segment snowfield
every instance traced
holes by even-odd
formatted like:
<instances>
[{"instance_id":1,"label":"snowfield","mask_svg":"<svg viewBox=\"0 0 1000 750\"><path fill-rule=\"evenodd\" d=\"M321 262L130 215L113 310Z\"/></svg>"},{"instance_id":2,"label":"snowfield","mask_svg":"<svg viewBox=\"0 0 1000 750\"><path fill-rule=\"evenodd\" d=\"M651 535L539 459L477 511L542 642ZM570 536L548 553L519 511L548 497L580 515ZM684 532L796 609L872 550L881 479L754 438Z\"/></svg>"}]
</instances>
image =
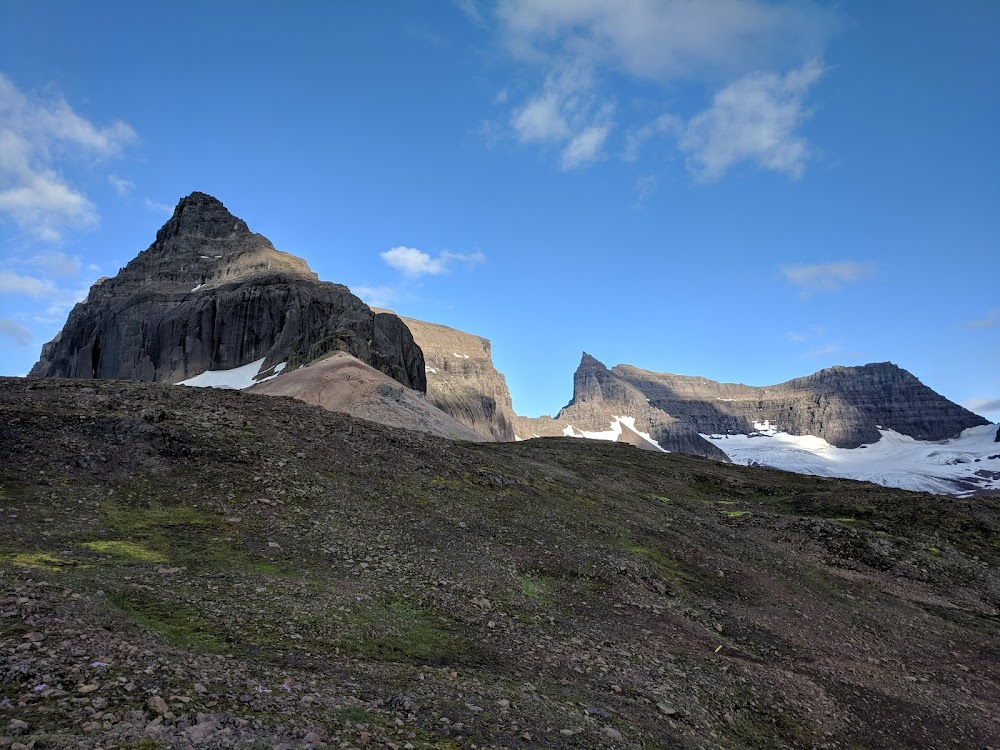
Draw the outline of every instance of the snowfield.
<instances>
[{"instance_id":1,"label":"snowfield","mask_svg":"<svg viewBox=\"0 0 1000 750\"><path fill-rule=\"evenodd\" d=\"M638 436L649 444L651 449L667 452L647 433L639 431L635 426L635 418L626 416L614 416L608 430L596 432L584 431L578 429L571 425L566 426L563 430L563 436L612 441L619 441L625 429Z\"/></svg>"},{"instance_id":2,"label":"snowfield","mask_svg":"<svg viewBox=\"0 0 1000 750\"><path fill-rule=\"evenodd\" d=\"M206 371L198 375L178 383L180 385L199 387L209 387L241 390L277 376L285 367L287 363L280 363L273 368L273 373L269 376L255 381L265 360L264 358L240 367L227 370L211 371Z\"/></svg>"},{"instance_id":3,"label":"snowfield","mask_svg":"<svg viewBox=\"0 0 1000 750\"><path fill-rule=\"evenodd\" d=\"M777 430L769 424L754 425L760 432L750 435L702 435L721 449L736 464L750 465L755 464L811 475L857 479L904 489L962 496L972 495L976 490L1000 490L1000 443L994 442L997 430L996 424L965 429L959 437L937 442L921 441L890 430L880 429L881 438L877 442L852 449L837 448L816 436L795 436Z\"/></svg>"}]
</instances>

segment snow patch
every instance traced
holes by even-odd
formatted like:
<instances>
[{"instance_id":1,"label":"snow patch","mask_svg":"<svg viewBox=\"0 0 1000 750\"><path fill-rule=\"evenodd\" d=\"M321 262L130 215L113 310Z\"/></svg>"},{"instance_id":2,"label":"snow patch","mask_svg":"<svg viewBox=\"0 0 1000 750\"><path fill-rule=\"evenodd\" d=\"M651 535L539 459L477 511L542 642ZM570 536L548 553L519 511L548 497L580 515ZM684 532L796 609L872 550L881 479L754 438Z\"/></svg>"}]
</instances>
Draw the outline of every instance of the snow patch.
<instances>
[{"instance_id":1,"label":"snow patch","mask_svg":"<svg viewBox=\"0 0 1000 750\"><path fill-rule=\"evenodd\" d=\"M428 366L425 365L425 372L428 372L436 374L438 373L438 370L432 367Z\"/></svg>"},{"instance_id":2,"label":"snow patch","mask_svg":"<svg viewBox=\"0 0 1000 750\"><path fill-rule=\"evenodd\" d=\"M204 287L204 283L199 283L199 284L192 288L190 292L194 292L197 291L203 287Z\"/></svg>"},{"instance_id":3,"label":"snow patch","mask_svg":"<svg viewBox=\"0 0 1000 750\"><path fill-rule=\"evenodd\" d=\"M667 452L646 433L639 430L635 427L635 418L626 416L613 416L608 430L595 432L579 430L571 425L567 425L562 432L563 436L612 441L617 442L623 431L623 426L639 436L660 452Z\"/></svg>"},{"instance_id":4,"label":"snow patch","mask_svg":"<svg viewBox=\"0 0 1000 750\"><path fill-rule=\"evenodd\" d=\"M455 352L453 352L453 356L457 358L461 358L468 359L470 358L470 355L466 354L462 354Z\"/></svg>"},{"instance_id":5,"label":"snow patch","mask_svg":"<svg viewBox=\"0 0 1000 750\"><path fill-rule=\"evenodd\" d=\"M978 489L1000 489L1000 452L995 442L996 424L965 429L958 437L938 442L918 440L891 430L879 430L881 438L876 442L853 449L836 448L815 435L796 436L779 431L767 421L753 424L758 433L750 435L701 435L712 440L735 463L744 465L757 464L804 474L857 479L910 490L966 496Z\"/></svg>"},{"instance_id":6,"label":"snow patch","mask_svg":"<svg viewBox=\"0 0 1000 750\"><path fill-rule=\"evenodd\" d=\"M275 377L285 369L287 362L279 363L272 368L272 374L264 378L254 379L259 374L266 358L263 358L243 366L226 370L212 371L206 371L198 375L178 383L180 385L199 387L208 387L243 390L259 382L264 382Z\"/></svg>"}]
</instances>

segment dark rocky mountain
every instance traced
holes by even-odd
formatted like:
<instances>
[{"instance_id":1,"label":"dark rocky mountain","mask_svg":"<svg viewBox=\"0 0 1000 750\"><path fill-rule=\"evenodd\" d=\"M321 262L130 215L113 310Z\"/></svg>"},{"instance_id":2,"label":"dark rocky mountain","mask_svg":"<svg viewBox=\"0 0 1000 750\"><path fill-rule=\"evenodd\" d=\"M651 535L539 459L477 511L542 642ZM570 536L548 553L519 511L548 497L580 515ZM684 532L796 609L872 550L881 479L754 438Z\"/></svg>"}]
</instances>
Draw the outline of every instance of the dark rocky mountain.
<instances>
[{"instance_id":1,"label":"dark rocky mountain","mask_svg":"<svg viewBox=\"0 0 1000 750\"><path fill-rule=\"evenodd\" d=\"M491 355L491 343L488 339L441 325L400 316L424 354L427 380L427 398L435 406L487 439L499 441L513 441L515 416L509 391L504 377L494 366Z\"/></svg>"},{"instance_id":2,"label":"dark rocky mountain","mask_svg":"<svg viewBox=\"0 0 1000 750\"><path fill-rule=\"evenodd\" d=\"M615 417L632 417L637 430L646 434L665 450L702 456L725 462L730 461L721 450L700 436L696 427L654 406L639 388L619 377L591 355L584 353L574 376L574 398L554 417L518 418L516 426L519 438L555 436L566 434L567 429L598 432L606 430ZM634 436L624 429L618 441L634 443Z\"/></svg>"},{"instance_id":3,"label":"dark rocky mountain","mask_svg":"<svg viewBox=\"0 0 1000 750\"><path fill-rule=\"evenodd\" d=\"M45 348L29 376L142 380L175 383L209 370L229 370L264 358L262 374L285 361L289 370L332 351L343 350L412 389L426 390L423 355L404 324L395 315L375 313L343 285L319 281L303 259L276 250L267 238L251 232L244 221L232 215L219 200L197 191L182 199L151 245L115 276L95 283L86 300L75 307L62 331Z\"/></svg>"},{"instance_id":4,"label":"dark rocky mountain","mask_svg":"<svg viewBox=\"0 0 1000 750\"><path fill-rule=\"evenodd\" d=\"M834 367L777 385L760 387L715 382L704 378L651 372L623 364L609 369L585 352L574 376L574 398L555 418L517 419L519 437L559 435L569 426L582 430L606 430L614 416L634 416L637 429L647 433L665 449L726 460L724 454L698 434L724 433L748 434L755 431L755 424L767 421L776 428L797 435L815 435L840 448L854 448L880 439L879 426L922 440L939 440L955 436L968 427L990 424L985 419L940 396L908 372L888 362L854 367Z\"/></svg>"}]
</instances>

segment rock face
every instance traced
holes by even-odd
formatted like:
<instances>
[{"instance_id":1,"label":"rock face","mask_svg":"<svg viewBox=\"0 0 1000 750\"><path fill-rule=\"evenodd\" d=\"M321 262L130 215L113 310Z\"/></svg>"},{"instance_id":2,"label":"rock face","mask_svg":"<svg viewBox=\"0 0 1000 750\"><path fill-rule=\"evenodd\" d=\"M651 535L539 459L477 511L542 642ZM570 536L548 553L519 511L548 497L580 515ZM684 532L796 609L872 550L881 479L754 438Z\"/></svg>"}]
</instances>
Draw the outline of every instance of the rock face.
<instances>
[{"instance_id":1,"label":"rock face","mask_svg":"<svg viewBox=\"0 0 1000 750\"><path fill-rule=\"evenodd\" d=\"M721 450L700 436L695 427L649 403L644 393L638 388L619 377L591 355L584 353L574 376L574 398L555 417L517 418L517 436L523 439L567 434L568 427L578 431L605 431L616 417L634 417L636 429L647 434L665 450L703 456L725 462L730 461ZM636 444L623 429L618 441Z\"/></svg>"},{"instance_id":2,"label":"rock face","mask_svg":"<svg viewBox=\"0 0 1000 750\"><path fill-rule=\"evenodd\" d=\"M95 282L85 301L74 307L62 331L44 349L28 376L141 380L175 383L209 370L228 370L265 358L262 374L285 361L289 370L336 350L345 351L411 389L426 390L423 355L404 324L392 314L376 314L344 286L320 281L302 259L276 250L267 238L251 232L244 221L232 215L216 198L196 192L182 199L152 244L114 277Z\"/></svg>"},{"instance_id":3,"label":"rock face","mask_svg":"<svg viewBox=\"0 0 1000 750\"><path fill-rule=\"evenodd\" d=\"M880 440L879 426L921 440L939 440L954 437L966 428L988 424L987 420L950 401L927 387L910 373L887 361L854 367L836 366L777 385L760 387L720 383L702 378L649 372L629 365L617 365L611 371L616 377L640 390L653 406L694 426L702 433L751 433L755 422L769 421L773 427L795 435L816 435L837 447L853 448Z\"/></svg>"},{"instance_id":4,"label":"rock face","mask_svg":"<svg viewBox=\"0 0 1000 750\"><path fill-rule=\"evenodd\" d=\"M482 442L485 438L454 419L430 403L424 395L404 386L345 352L339 351L330 353L307 365L246 389L245 393L275 396L287 396L337 412L399 428L417 431L448 438Z\"/></svg>"},{"instance_id":5,"label":"rock face","mask_svg":"<svg viewBox=\"0 0 1000 750\"><path fill-rule=\"evenodd\" d=\"M491 357L491 342L487 339L437 324L401 317L423 352L426 368L428 400L436 407L489 440L502 441L513 441L515 416L509 391L504 376L496 370Z\"/></svg>"},{"instance_id":6,"label":"rock face","mask_svg":"<svg viewBox=\"0 0 1000 750\"><path fill-rule=\"evenodd\" d=\"M908 372L888 362L855 367L834 367L775 386L758 387L720 383L703 378L650 372L626 364L609 369L585 352L574 377L574 398L555 418L517 419L518 437L560 435L570 426L579 430L606 430L614 417L634 416L636 428L646 433L665 449L726 460L721 451L698 434L748 434L756 431L755 423L770 422L771 426L794 435L817 435L836 447L853 448L880 440L879 428L889 429L920 440L939 440L954 437L966 428L989 424L986 420L932 391Z\"/></svg>"}]
</instances>

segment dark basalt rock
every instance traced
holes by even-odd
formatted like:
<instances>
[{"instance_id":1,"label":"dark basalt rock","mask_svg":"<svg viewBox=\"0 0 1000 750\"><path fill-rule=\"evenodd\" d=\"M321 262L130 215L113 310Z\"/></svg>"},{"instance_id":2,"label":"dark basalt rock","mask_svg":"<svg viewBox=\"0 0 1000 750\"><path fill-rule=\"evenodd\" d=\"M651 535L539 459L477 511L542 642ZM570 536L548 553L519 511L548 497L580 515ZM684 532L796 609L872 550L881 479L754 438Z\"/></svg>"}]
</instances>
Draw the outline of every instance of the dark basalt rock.
<instances>
[{"instance_id":1,"label":"dark basalt rock","mask_svg":"<svg viewBox=\"0 0 1000 750\"><path fill-rule=\"evenodd\" d=\"M232 215L219 200L197 191L181 200L152 243L113 278L99 280L91 289L86 300L73 308L63 329L44 349L28 376L140 380L175 383L209 370L232 369L263 358L265 369L286 361L291 369L335 350L345 351L412 389L426 391L423 355L404 324L393 315L377 315L343 285L320 281L302 259L276 250L267 238L251 232L244 221Z\"/></svg>"}]
</instances>

